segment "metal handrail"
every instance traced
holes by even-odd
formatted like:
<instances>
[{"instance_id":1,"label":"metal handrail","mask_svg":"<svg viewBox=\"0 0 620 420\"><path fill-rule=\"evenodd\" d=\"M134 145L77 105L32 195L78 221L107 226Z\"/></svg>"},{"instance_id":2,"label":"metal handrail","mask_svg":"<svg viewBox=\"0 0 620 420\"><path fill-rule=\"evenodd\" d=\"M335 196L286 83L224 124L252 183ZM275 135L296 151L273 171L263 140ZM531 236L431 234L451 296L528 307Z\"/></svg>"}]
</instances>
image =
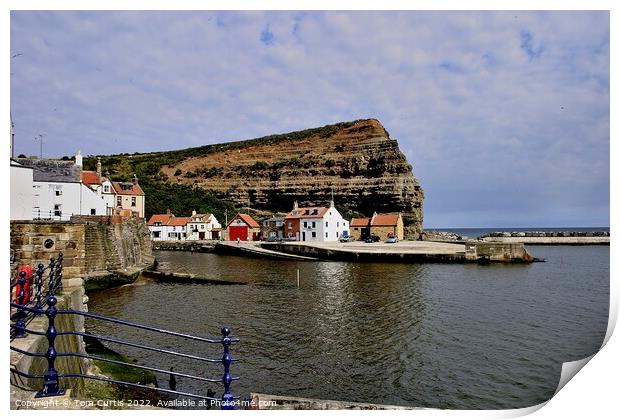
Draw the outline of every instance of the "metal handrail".
<instances>
[{"instance_id":1,"label":"metal handrail","mask_svg":"<svg viewBox=\"0 0 620 420\"><path fill-rule=\"evenodd\" d=\"M10 336L11 340L15 338L27 336L26 327L34 317L43 313L42 311L29 311L27 308L32 304L35 309L44 309L46 304L42 301L43 297L56 294L62 287L63 254L59 253L57 258L51 257L47 266L41 263L39 263L35 272L28 276L23 270L18 273L18 279L10 284L10 289L11 303L16 303L20 305L15 307L17 311L11 315L11 319L15 319L16 323L12 326ZM43 277L46 271L48 271L48 278L46 282ZM15 288L15 299L13 300L13 291ZM34 285L32 281L34 278Z\"/></svg>"},{"instance_id":2,"label":"metal handrail","mask_svg":"<svg viewBox=\"0 0 620 420\"><path fill-rule=\"evenodd\" d=\"M234 409L234 401L241 398L233 395L230 388L232 382L240 379L230 374L230 364L239 360L230 355L230 346L241 340L230 337L231 329L225 326L221 330L222 335L221 339L201 337L163 329L134 322L73 309L57 309L56 293L62 286L62 253L57 259L51 258L50 265L46 268L40 263L36 272L27 278L24 271L20 272L20 277L11 288L11 296L13 296L13 288L19 285L20 289L15 302L10 301L10 307L17 309L16 316L12 316L11 320L15 319L15 323L11 325L11 330L15 332L15 338L23 337L27 334L44 335L48 338L48 348L45 353L26 351L10 345L11 350L32 357L46 357L48 364L46 372L41 375L33 375L11 368L11 372L31 379L44 379L43 388L37 392L36 397L47 397L65 394L65 390L60 387L59 379L77 377L108 382L133 387L165 392L181 396L210 400L217 400L217 398L161 388L153 387L92 375L77 373L59 373L54 366L57 357L80 357L128 367L143 369L163 374L167 374L210 383L223 383L224 390L221 400L223 409ZM57 352L54 343L58 335L72 335L92 338L151 351L212 363L223 363L224 373L221 379L208 378L190 374L101 357L78 352ZM221 359L209 358L126 341L116 338L96 335L78 331L57 331L55 325L56 315L72 315L86 317L138 329L210 344L222 344L224 352ZM24 320L29 317L33 318L44 313L49 318L46 332L27 329ZM26 281L36 278L37 297L35 305L30 305L32 298L25 302L25 293ZM42 281L43 273L49 268L49 278L45 303L41 303L44 286Z\"/></svg>"}]
</instances>

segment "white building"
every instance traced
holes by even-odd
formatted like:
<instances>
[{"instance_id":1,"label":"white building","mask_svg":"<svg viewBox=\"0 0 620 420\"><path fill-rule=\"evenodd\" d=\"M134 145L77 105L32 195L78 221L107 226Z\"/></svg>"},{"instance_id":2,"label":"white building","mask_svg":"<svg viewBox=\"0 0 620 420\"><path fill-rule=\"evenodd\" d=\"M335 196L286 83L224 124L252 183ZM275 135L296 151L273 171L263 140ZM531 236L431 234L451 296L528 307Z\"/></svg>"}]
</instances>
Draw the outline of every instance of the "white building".
<instances>
[{"instance_id":1,"label":"white building","mask_svg":"<svg viewBox=\"0 0 620 420\"><path fill-rule=\"evenodd\" d=\"M33 169L25 166L16 161L11 158L10 165L10 220L32 220L33 216Z\"/></svg>"},{"instance_id":2,"label":"white building","mask_svg":"<svg viewBox=\"0 0 620 420\"><path fill-rule=\"evenodd\" d=\"M219 239L219 233L221 230L221 225L213 214L198 214L194 210L190 219L187 224L187 240L208 240Z\"/></svg>"},{"instance_id":3,"label":"white building","mask_svg":"<svg viewBox=\"0 0 620 420\"><path fill-rule=\"evenodd\" d=\"M153 214L147 223L151 235L151 239L157 241L186 240L187 238L187 227L191 217L177 217L169 211L165 214Z\"/></svg>"},{"instance_id":4,"label":"white building","mask_svg":"<svg viewBox=\"0 0 620 420\"><path fill-rule=\"evenodd\" d=\"M101 196L81 182L81 168L72 161L41 159L23 159L15 159L19 164L32 169L32 197L31 218L38 219L69 220L72 215L106 215L106 208L105 203ZM14 182L22 184L28 183L27 179L17 180L17 176ZM24 176L19 173L19 177Z\"/></svg>"},{"instance_id":5,"label":"white building","mask_svg":"<svg viewBox=\"0 0 620 420\"><path fill-rule=\"evenodd\" d=\"M110 215L114 214L114 210L116 206L116 192L112 183L107 176L102 176L101 169L101 163L98 158L96 171L89 171L81 170L81 182L102 197L106 207L106 214ZM76 166L82 167L82 157L79 150L75 158Z\"/></svg>"},{"instance_id":6,"label":"white building","mask_svg":"<svg viewBox=\"0 0 620 420\"><path fill-rule=\"evenodd\" d=\"M330 207L308 207L298 208L296 202L292 211L285 217L284 224L284 236L290 238L300 241L337 241L340 237L349 233L349 222L345 220L334 206L334 202L330 202Z\"/></svg>"}]
</instances>

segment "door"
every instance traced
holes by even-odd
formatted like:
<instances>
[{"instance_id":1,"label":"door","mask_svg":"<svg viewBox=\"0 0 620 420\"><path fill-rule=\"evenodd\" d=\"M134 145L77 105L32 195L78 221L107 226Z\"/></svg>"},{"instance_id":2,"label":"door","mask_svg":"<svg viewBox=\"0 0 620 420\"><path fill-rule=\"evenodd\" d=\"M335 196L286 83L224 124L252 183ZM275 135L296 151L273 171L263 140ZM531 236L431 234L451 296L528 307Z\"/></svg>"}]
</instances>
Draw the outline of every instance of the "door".
<instances>
[{"instance_id":1,"label":"door","mask_svg":"<svg viewBox=\"0 0 620 420\"><path fill-rule=\"evenodd\" d=\"M306 241L306 232L302 232L302 241Z\"/></svg>"},{"instance_id":2,"label":"door","mask_svg":"<svg viewBox=\"0 0 620 420\"><path fill-rule=\"evenodd\" d=\"M247 227L243 226L230 226L229 229L229 240L232 241L241 240L246 241L247 239L247 233L248 235Z\"/></svg>"}]
</instances>

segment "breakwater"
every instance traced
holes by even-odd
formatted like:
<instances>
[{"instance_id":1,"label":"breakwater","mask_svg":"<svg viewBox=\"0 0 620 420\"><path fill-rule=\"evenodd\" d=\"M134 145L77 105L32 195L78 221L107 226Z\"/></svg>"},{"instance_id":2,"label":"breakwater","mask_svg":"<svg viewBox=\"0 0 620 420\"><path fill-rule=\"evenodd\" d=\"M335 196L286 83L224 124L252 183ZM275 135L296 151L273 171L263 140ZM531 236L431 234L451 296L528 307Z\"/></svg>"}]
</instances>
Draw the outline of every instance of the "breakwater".
<instances>
[{"instance_id":1,"label":"breakwater","mask_svg":"<svg viewBox=\"0 0 620 420\"><path fill-rule=\"evenodd\" d=\"M200 252L206 253L214 252L217 241L152 241L152 250L173 251Z\"/></svg>"},{"instance_id":2,"label":"breakwater","mask_svg":"<svg viewBox=\"0 0 620 420\"><path fill-rule=\"evenodd\" d=\"M214 284L246 284L246 282L209 278L188 273L176 272L170 272L147 270L144 270L141 275L145 277L159 282L176 283L191 283Z\"/></svg>"},{"instance_id":3,"label":"breakwater","mask_svg":"<svg viewBox=\"0 0 620 420\"><path fill-rule=\"evenodd\" d=\"M610 245L610 235L609 231L513 231L511 232L492 232L481 235L479 239L486 242L490 241L506 243L520 243L536 245Z\"/></svg>"}]
</instances>

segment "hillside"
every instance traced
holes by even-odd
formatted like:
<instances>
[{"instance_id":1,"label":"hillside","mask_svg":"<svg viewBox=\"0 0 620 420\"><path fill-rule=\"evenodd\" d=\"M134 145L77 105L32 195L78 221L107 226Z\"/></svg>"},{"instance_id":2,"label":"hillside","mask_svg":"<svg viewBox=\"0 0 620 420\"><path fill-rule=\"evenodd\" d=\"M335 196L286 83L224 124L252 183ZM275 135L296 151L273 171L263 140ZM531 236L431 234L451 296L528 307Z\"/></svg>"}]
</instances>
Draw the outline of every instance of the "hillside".
<instances>
[{"instance_id":1,"label":"hillside","mask_svg":"<svg viewBox=\"0 0 620 420\"><path fill-rule=\"evenodd\" d=\"M348 217L356 215L372 215L373 211L384 212L403 212L407 236L416 238L422 227L423 190L412 173L412 168L398 147L397 141L392 139L380 122L373 118L255 139L166 152L101 157L104 170L109 169L112 178L129 179L133 173L137 174L147 195L146 208L147 215L170 208L179 215L188 214L199 205L203 205L202 211L212 211L219 217L226 207L231 214L233 207L248 207L260 211L287 212L295 199L302 205L326 205L333 195L336 206ZM88 157L84 165L94 169L95 157Z\"/></svg>"}]
</instances>

